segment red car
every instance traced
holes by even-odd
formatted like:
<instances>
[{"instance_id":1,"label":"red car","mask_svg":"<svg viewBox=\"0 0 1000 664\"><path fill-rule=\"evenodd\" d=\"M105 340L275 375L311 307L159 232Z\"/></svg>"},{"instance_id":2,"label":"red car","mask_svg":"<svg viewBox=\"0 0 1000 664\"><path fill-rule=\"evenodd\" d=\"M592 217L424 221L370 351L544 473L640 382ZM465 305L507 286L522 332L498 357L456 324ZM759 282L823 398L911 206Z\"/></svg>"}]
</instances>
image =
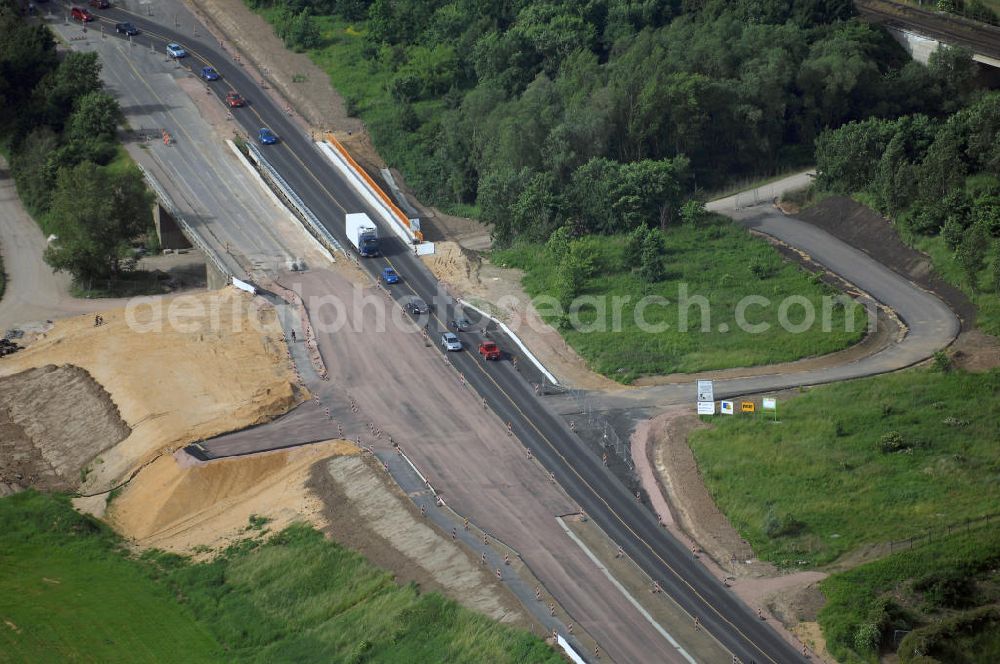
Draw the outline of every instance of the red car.
<instances>
[{"instance_id":1,"label":"red car","mask_svg":"<svg viewBox=\"0 0 1000 664\"><path fill-rule=\"evenodd\" d=\"M479 354L483 356L487 360L501 360L501 352L497 344L491 341L480 343L478 350Z\"/></svg>"},{"instance_id":2,"label":"red car","mask_svg":"<svg viewBox=\"0 0 1000 664\"><path fill-rule=\"evenodd\" d=\"M79 21L83 23L94 21L93 15L85 8L75 6L71 8L71 17L75 20Z\"/></svg>"},{"instance_id":3,"label":"red car","mask_svg":"<svg viewBox=\"0 0 1000 664\"><path fill-rule=\"evenodd\" d=\"M226 94L226 102L229 107L234 108L241 107L245 105L245 101L236 91L231 91Z\"/></svg>"}]
</instances>

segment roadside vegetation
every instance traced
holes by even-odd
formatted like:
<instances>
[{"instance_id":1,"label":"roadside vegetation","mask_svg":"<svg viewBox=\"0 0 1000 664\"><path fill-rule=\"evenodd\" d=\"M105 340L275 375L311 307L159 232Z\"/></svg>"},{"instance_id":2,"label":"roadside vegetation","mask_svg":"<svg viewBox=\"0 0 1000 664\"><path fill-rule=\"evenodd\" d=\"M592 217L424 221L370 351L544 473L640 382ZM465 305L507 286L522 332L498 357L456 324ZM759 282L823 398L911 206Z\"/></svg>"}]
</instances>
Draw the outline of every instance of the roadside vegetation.
<instances>
[{"instance_id":1,"label":"roadside vegetation","mask_svg":"<svg viewBox=\"0 0 1000 664\"><path fill-rule=\"evenodd\" d=\"M667 227L679 219L679 207L694 190L718 189L735 179L770 175L811 160L813 141L823 129L853 120L918 112L940 115L950 72L912 62L886 32L854 19L850 0L730 1L637 3L624 0L600 0L583 4L558 0L508 3L448 0L246 0L275 26L288 45L307 50L347 100L349 110L363 118L381 155L402 173L424 202L479 211L483 221L491 223L499 247L521 239L544 242L555 229L568 224L581 233L625 233L640 225ZM632 194L624 210L607 205L622 187Z\"/></svg>"},{"instance_id":2,"label":"roadside vegetation","mask_svg":"<svg viewBox=\"0 0 1000 664\"><path fill-rule=\"evenodd\" d=\"M97 53L73 52L57 55L54 37L46 25L26 21L16 0L0 0L0 140L9 154L11 169L21 200L47 236L55 236L45 254L45 259L54 269L69 272L78 288L95 293L125 289L158 290L155 281L135 272L136 254L134 247L152 231L151 198L140 175L118 142L116 132L124 117L115 98L103 89Z\"/></svg>"},{"instance_id":3,"label":"roadside vegetation","mask_svg":"<svg viewBox=\"0 0 1000 664\"><path fill-rule=\"evenodd\" d=\"M1000 25L1000 1L996 0L938 0L935 5L936 9L977 21L994 25Z\"/></svg>"},{"instance_id":4,"label":"roadside vegetation","mask_svg":"<svg viewBox=\"0 0 1000 664\"><path fill-rule=\"evenodd\" d=\"M934 369L915 370L814 388L779 405L779 424L762 415L713 418L713 428L695 432L689 439L705 482L719 506L760 557L784 566L828 564L862 547L908 538L1000 510L1000 491L995 482L1000 463L995 434L1000 426L1000 370L981 373Z\"/></svg>"},{"instance_id":5,"label":"roadside vegetation","mask_svg":"<svg viewBox=\"0 0 1000 664\"><path fill-rule=\"evenodd\" d=\"M778 422L762 415L713 418L713 428L694 432L689 438L700 472L718 506L760 557L787 569L831 565L836 571L819 586L827 601L818 618L830 651L841 663L877 662L879 655L898 651L896 637L913 630L898 649L903 664L968 663L1000 660L1000 528L1000 490L995 482L1000 465L995 436L1000 426L1000 370L976 374L948 369L947 360L940 355L934 369L919 369L811 389L779 405ZM852 568L855 558L876 559Z\"/></svg>"},{"instance_id":6,"label":"roadside vegetation","mask_svg":"<svg viewBox=\"0 0 1000 664\"><path fill-rule=\"evenodd\" d=\"M945 50L934 56L952 62L957 104L966 98L975 97L966 107L957 106L953 114L941 120L922 115L905 116L895 120L868 119L822 135L817 143L817 188L828 191L851 194L893 220L903 239L930 255L937 273L965 291L977 308L977 324L984 332L1000 336L1000 93L972 94L971 89L971 63L967 53Z\"/></svg>"},{"instance_id":7,"label":"roadside vegetation","mask_svg":"<svg viewBox=\"0 0 1000 664\"><path fill-rule=\"evenodd\" d=\"M688 206L690 221L667 232L642 228L628 236L584 236L576 239L557 231L545 245L521 243L493 254L495 264L524 269L523 287L534 299L545 320L557 327L592 369L626 384L641 376L771 364L839 350L863 338L868 325L863 307L843 304L834 297L837 291L783 259L773 247L722 217L704 214L699 208ZM791 296L805 299L816 317L815 323L797 334L781 326L779 312L794 326L805 322L806 312L801 303L781 311L782 301ZM749 295L765 297L769 304L746 307L739 325L739 301ZM551 297L576 316L561 314L542 305L539 296ZM645 297L664 298L647 306L639 303ZM826 305L829 326L821 324ZM643 328L637 320L637 314L651 327ZM583 296L576 311L573 299Z\"/></svg>"},{"instance_id":8,"label":"roadside vegetation","mask_svg":"<svg viewBox=\"0 0 1000 664\"><path fill-rule=\"evenodd\" d=\"M267 533L263 520L251 518L247 533L256 536L231 547L210 562L194 563L179 556L153 551L137 557L129 553L123 541L103 524L73 511L67 498L28 491L0 500L0 561L0 614L6 623L0 631L0 651L19 661L58 661L325 662L561 662L561 658L541 640L524 631L503 627L436 594L423 594L413 585L398 587L390 573L377 568L308 527L295 525L277 534Z\"/></svg>"},{"instance_id":9,"label":"roadside vegetation","mask_svg":"<svg viewBox=\"0 0 1000 664\"><path fill-rule=\"evenodd\" d=\"M204 623L200 623L189 608L179 604L166 586L151 579L145 565L131 559L122 541L105 525L75 513L66 497L45 495L31 491L0 499L0 598L0 615L5 623L0 631L0 660L21 662L90 661L112 662L169 661L181 658L193 662L222 661L225 652Z\"/></svg>"},{"instance_id":10,"label":"roadside vegetation","mask_svg":"<svg viewBox=\"0 0 1000 664\"><path fill-rule=\"evenodd\" d=\"M1000 661L1000 530L993 522L977 529L941 537L934 542L835 574L821 582L820 588L828 601L818 616L828 648L838 661L847 664L879 662L879 654L898 652L900 664L971 664Z\"/></svg>"}]
</instances>

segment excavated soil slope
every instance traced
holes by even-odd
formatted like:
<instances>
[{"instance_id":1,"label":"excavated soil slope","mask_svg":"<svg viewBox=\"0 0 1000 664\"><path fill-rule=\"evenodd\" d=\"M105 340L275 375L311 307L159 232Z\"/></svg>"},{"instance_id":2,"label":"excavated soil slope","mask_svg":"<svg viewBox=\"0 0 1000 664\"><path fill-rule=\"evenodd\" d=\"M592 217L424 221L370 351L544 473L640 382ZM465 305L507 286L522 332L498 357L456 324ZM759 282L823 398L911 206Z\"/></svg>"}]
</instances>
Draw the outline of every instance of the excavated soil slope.
<instances>
[{"instance_id":1,"label":"excavated soil slope","mask_svg":"<svg viewBox=\"0 0 1000 664\"><path fill-rule=\"evenodd\" d=\"M85 370L108 394L132 433L93 459L85 469L86 480L79 489L83 494L109 490L129 476L136 468L189 443L270 420L292 408L307 395L297 388L280 327L270 305L230 288L221 291L168 298L152 298L132 309L117 309L103 312L104 324L96 328L92 315L63 319L22 352L0 359L0 377L51 364L72 364ZM66 430L44 442L51 458L80 459L87 455L78 448L105 449L108 445L85 440L90 433L80 427L92 410L66 397L59 422L57 408L51 422Z\"/></svg>"},{"instance_id":2,"label":"excavated soil slope","mask_svg":"<svg viewBox=\"0 0 1000 664\"><path fill-rule=\"evenodd\" d=\"M274 452L199 463L181 451L169 456L162 456L145 468L109 506L106 516L114 528L142 548L158 548L181 553L203 552L221 549L236 540L254 533L247 531L251 514L267 520L267 528L275 532L298 520L321 528L322 502L306 488L313 464L333 456L358 454L357 447L339 440Z\"/></svg>"},{"instance_id":3,"label":"excavated soil slope","mask_svg":"<svg viewBox=\"0 0 1000 664\"><path fill-rule=\"evenodd\" d=\"M80 472L90 460L128 436L131 430L121 418L117 407L105 389L84 369L70 365L48 365L0 378L0 494L30 486L45 490L73 490L80 484Z\"/></svg>"}]
</instances>

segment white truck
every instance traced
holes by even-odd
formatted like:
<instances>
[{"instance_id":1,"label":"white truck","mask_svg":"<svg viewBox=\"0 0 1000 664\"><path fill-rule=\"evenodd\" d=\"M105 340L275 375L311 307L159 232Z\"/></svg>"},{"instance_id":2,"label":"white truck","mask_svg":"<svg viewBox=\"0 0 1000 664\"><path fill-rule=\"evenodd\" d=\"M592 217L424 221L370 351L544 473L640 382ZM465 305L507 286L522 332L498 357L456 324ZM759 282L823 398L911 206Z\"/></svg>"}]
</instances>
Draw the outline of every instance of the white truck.
<instances>
[{"instance_id":1,"label":"white truck","mask_svg":"<svg viewBox=\"0 0 1000 664\"><path fill-rule=\"evenodd\" d=\"M349 240L362 257L370 257L379 255L379 241L376 226L366 213L350 213L345 216L345 231Z\"/></svg>"}]
</instances>

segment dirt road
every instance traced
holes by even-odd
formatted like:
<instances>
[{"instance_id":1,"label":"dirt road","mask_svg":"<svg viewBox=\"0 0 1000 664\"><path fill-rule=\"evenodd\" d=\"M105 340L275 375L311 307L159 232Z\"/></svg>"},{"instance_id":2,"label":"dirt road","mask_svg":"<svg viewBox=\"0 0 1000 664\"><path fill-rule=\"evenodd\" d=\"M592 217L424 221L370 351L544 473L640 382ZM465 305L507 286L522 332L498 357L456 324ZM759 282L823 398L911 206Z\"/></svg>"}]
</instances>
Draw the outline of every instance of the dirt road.
<instances>
[{"instance_id":1,"label":"dirt road","mask_svg":"<svg viewBox=\"0 0 1000 664\"><path fill-rule=\"evenodd\" d=\"M619 662L678 661L679 656L636 611L560 527L555 517L579 510L535 460L529 460L519 442L507 433L505 424L483 406L436 349L427 347L419 334L398 329L390 318L382 332L374 307L368 307L335 333L319 334L319 344L332 381L309 386L320 401L272 424L207 442L205 447L231 454L275 445L274 440L306 440L344 424L347 439L358 437L378 450L390 450L389 437L401 446L444 497L450 507L519 552L528 566L570 615L568 619L583 626L601 645L607 644L608 655ZM351 302L353 284L336 272L320 270L294 276L305 302L316 296ZM332 306L310 312L311 323L318 328L331 323ZM663 644L659 653L642 649L644 644ZM336 422L324 421L323 408L329 408ZM337 420L337 413L351 413L350 420ZM367 291L382 299L378 291L368 287ZM381 434L376 438L369 423ZM359 412L352 413L351 399Z\"/></svg>"},{"instance_id":2,"label":"dirt road","mask_svg":"<svg viewBox=\"0 0 1000 664\"><path fill-rule=\"evenodd\" d=\"M41 258L46 246L46 240L35 221L29 216L18 197L14 183L5 161L0 157L0 252L7 277L7 283L3 298L0 302L0 332L23 323L100 310L122 304L111 300L80 300L69 296L70 282L68 275L54 272Z\"/></svg>"}]
</instances>

